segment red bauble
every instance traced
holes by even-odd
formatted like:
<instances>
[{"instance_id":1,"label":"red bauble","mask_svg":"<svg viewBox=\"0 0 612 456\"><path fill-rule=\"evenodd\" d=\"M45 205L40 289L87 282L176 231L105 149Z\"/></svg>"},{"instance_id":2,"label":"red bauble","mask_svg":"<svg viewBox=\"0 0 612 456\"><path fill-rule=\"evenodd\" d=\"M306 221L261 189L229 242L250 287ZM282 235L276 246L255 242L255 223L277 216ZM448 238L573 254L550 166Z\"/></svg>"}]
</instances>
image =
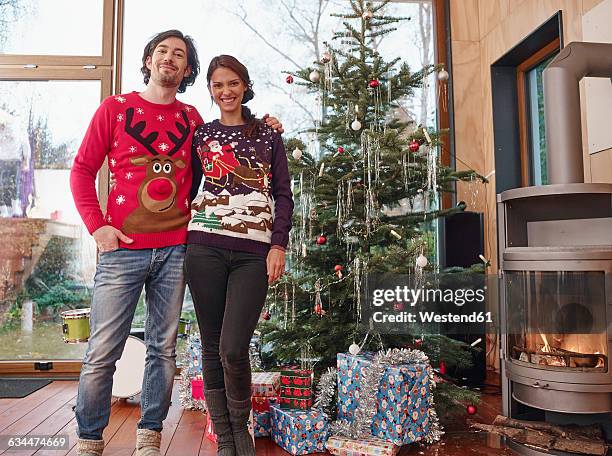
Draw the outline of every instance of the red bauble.
<instances>
[{"instance_id":1,"label":"red bauble","mask_svg":"<svg viewBox=\"0 0 612 456\"><path fill-rule=\"evenodd\" d=\"M322 245L326 244L327 240L327 239L324 235L320 235L317 239L316 242L318 245Z\"/></svg>"},{"instance_id":2,"label":"red bauble","mask_svg":"<svg viewBox=\"0 0 612 456\"><path fill-rule=\"evenodd\" d=\"M438 370L440 375L446 375L447 368L445 363L444 361L440 361L439 368Z\"/></svg>"},{"instance_id":3,"label":"red bauble","mask_svg":"<svg viewBox=\"0 0 612 456\"><path fill-rule=\"evenodd\" d=\"M420 146L419 142L415 140L414 140L409 143L409 147L410 151L415 152L416 152L419 150Z\"/></svg>"},{"instance_id":4,"label":"red bauble","mask_svg":"<svg viewBox=\"0 0 612 456\"><path fill-rule=\"evenodd\" d=\"M316 304L314 307L314 311L317 315L321 315L322 311L322 308L320 304Z\"/></svg>"},{"instance_id":5,"label":"red bauble","mask_svg":"<svg viewBox=\"0 0 612 456\"><path fill-rule=\"evenodd\" d=\"M414 343L415 347L421 347L422 345L422 339L415 339Z\"/></svg>"},{"instance_id":6,"label":"red bauble","mask_svg":"<svg viewBox=\"0 0 612 456\"><path fill-rule=\"evenodd\" d=\"M339 154L344 154L345 150L342 146L339 146L337 150Z\"/></svg>"},{"instance_id":7,"label":"red bauble","mask_svg":"<svg viewBox=\"0 0 612 456\"><path fill-rule=\"evenodd\" d=\"M393 307L395 311L403 311L404 309L404 304L401 302L395 302Z\"/></svg>"},{"instance_id":8,"label":"red bauble","mask_svg":"<svg viewBox=\"0 0 612 456\"><path fill-rule=\"evenodd\" d=\"M335 264L334 270L335 272L339 272L343 270L343 266L339 264L337 264L336 266Z\"/></svg>"},{"instance_id":9,"label":"red bauble","mask_svg":"<svg viewBox=\"0 0 612 456\"><path fill-rule=\"evenodd\" d=\"M477 413L477 407L471 404L466 407L466 411L469 415L473 415Z\"/></svg>"},{"instance_id":10,"label":"red bauble","mask_svg":"<svg viewBox=\"0 0 612 456\"><path fill-rule=\"evenodd\" d=\"M272 315L268 312L266 311L262 314L262 318L267 321L270 320L271 316Z\"/></svg>"},{"instance_id":11,"label":"red bauble","mask_svg":"<svg viewBox=\"0 0 612 456\"><path fill-rule=\"evenodd\" d=\"M294 82L294 79L292 75L288 75L286 78L286 83L291 84Z\"/></svg>"},{"instance_id":12,"label":"red bauble","mask_svg":"<svg viewBox=\"0 0 612 456\"><path fill-rule=\"evenodd\" d=\"M370 81L368 85L369 85L370 88L375 88L379 87L380 83L378 80L374 79Z\"/></svg>"}]
</instances>

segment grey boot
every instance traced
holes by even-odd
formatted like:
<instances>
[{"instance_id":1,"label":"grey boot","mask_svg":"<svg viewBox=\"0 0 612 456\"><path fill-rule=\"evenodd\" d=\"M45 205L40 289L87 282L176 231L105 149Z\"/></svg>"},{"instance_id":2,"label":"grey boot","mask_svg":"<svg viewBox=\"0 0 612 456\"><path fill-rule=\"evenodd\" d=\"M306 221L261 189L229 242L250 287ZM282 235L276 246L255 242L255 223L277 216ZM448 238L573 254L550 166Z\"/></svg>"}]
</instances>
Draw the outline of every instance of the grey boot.
<instances>
[{"instance_id":1,"label":"grey boot","mask_svg":"<svg viewBox=\"0 0 612 456\"><path fill-rule=\"evenodd\" d=\"M205 400L209 416L213 423L214 430L217 437L217 456L236 456L236 451L234 445L234 439L230 422L225 389L204 390Z\"/></svg>"},{"instance_id":2,"label":"grey boot","mask_svg":"<svg viewBox=\"0 0 612 456\"><path fill-rule=\"evenodd\" d=\"M254 441L248 430L248 421L250 417L252 402L250 398L243 401L236 401L228 397L227 400L230 419L236 452L237 456L256 456Z\"/></svg>"},{"instance_id":3,"label":"grey boot","mask_svg":"<svg viewBox=\"0 0 612 456\"><path fill-rule=\"evenodd\" d=\"M104 440L96 440L78 439L77 446L77 456L102 456L104 448Z\"/></svg>"},{"instance_id":4,"label":"grey boot","mask_svg":"<svg viewBox=\"0 0 612 456\"><path fill-rule=\"evenodd\" d=\"M135 456L160 456L161 433L153 430L145 429L138 429L137 434L136 451Z\"/></svg>"}]
</instances>

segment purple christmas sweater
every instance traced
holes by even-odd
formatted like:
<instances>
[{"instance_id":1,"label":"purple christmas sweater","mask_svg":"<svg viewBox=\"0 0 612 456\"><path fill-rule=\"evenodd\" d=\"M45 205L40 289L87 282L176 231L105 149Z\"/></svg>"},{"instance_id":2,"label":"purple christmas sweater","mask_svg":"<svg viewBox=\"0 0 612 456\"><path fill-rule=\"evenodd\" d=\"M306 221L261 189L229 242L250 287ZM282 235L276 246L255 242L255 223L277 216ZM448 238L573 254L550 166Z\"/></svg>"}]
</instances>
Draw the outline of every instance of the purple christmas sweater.
<instances>
[{"instance_id":1,"label":"purple christmas sweater","mask_svg":"<svg viewBox=\"0 0 612 456\"><path fill-rule=\"evenodd\" d=\"M293 201L286 154L281 136L266 125L260 125L258 138L247 138L244 133L245 125L225 126L216 120L196 128L193 140L192 159L194 173L192 196L198 191L191 205L192 217L188 227L188 242L266 255L272 245L287 248L293 208Z\"/></svg>"}]
</instances>

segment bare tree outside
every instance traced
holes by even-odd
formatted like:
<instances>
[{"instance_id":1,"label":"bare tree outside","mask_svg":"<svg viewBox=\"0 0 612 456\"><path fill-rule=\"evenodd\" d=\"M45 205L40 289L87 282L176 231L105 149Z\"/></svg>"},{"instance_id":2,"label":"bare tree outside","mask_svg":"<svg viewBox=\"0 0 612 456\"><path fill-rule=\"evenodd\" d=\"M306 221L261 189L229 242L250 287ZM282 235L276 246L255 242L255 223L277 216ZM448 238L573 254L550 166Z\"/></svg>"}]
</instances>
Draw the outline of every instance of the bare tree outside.
<instances>
[{"instance_id":1,"label":"bare tree outside","mask_svg":"<svg viewBox=\"0 0 612 456\"><path fill-rule=\"evenodd\" d=\"M1 53L6 43L12 29L11 24L17 22L26 9L25 1L19 0L0 0L0 51Z\"/></svg>"}]
</instances>

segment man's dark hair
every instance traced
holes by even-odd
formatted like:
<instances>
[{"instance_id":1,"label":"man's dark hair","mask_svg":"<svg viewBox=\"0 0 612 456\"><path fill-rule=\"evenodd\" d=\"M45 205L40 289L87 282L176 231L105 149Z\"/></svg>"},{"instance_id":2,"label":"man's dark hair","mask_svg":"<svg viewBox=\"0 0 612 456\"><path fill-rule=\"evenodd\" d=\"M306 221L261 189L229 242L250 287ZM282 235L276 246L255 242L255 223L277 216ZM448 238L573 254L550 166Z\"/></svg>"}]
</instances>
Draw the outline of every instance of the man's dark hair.
<instances>
[{"instance_id":1,"label":"man's dark hair","mask_svg":"<svg viewBox=\"0 0 612 456\"><path fill-rule=\"evenodd\" d=\"M164 40L172 37L180 39L185 43L187 52L187 61L191 71L189 75L183 78L178 89L178 93L185 93L187 86L193 85L200 70L200 65L194 40L188 35L184 35L180 30L169 30L156 34L146 45L143 54L141 71L144 77L144 84L148 84L152 72L147 68L146 63L147 57L152 57L155 48Z\"/></svg>"}]
</instances>

